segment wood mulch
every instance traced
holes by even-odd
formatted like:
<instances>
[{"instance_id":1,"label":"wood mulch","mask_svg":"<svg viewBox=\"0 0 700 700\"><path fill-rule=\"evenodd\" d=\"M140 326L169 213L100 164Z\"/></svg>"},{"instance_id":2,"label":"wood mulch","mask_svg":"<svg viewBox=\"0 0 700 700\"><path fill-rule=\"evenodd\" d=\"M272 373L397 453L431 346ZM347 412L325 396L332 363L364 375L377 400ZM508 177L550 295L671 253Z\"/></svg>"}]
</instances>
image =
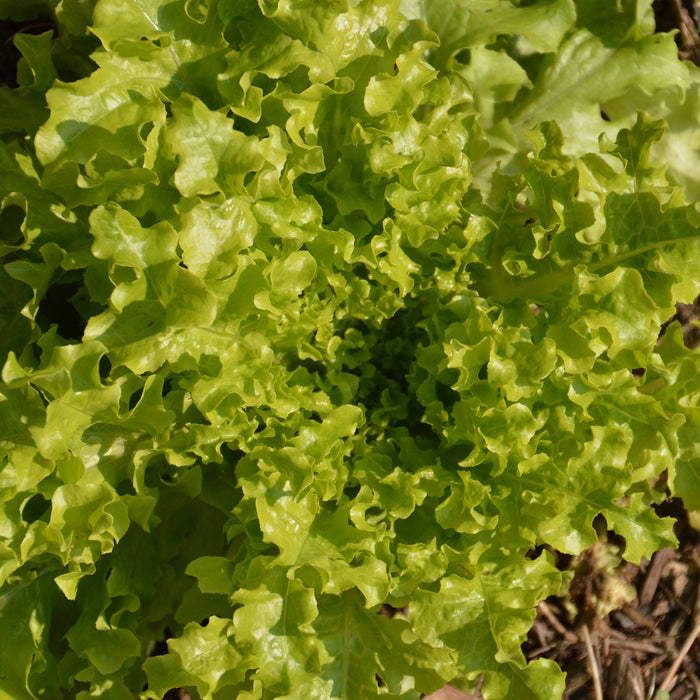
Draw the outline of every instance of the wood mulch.
<instances>
[{"instance_id":1,"label":"wood mulch","mask_svg":"<svg viewBox=\"0 0 700 700\"><path fill-rule=\"evenodd\" d=\"M700 66L700 34L698 30L698 19L700 19L700 3L689 0L654 0L653 5L657 32L678 31L675 37L679 50L680 59L689 60Z\"/></svg>"},{"instance_id":2,"label":"wood mulch","mask_svg":"<svg viewBox=\"0 0 700 700\"><path fill-rule=\"evenodd\" d=\"M524 648L528 660L544 657L554 660L568 674L564 700L644 700L651 697L656 690L669 692L671 700L689 700L700 697L700 644L694 643L700 631L700 535L689 526L686 515L679 501L673 499L664 504L664 515L673 515L679 520L675 531L681 544L678 550L663 549L637 567L619 559L620 548L612 538L607 542L603 539L580 557L571 559L575 573L567 599L552 598L539 604L537 617Z\"/></svg>"}]
</instances>

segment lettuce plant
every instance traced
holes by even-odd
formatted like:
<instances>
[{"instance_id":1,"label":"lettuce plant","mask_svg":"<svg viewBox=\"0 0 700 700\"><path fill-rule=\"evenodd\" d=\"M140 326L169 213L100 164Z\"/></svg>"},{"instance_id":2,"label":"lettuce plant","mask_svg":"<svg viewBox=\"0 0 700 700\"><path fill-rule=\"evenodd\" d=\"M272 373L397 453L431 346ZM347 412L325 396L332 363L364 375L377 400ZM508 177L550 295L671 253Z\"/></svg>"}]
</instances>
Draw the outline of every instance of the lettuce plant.
<instances>
[{"instance_id":1,"label":"lettuce plant","mask_svg":"<svg viewBox=\"0 0 700 700\"><path fill-rule=\"evenodd\" d=\"M693 156L673 157L682 141L698 135L696 74L677 59L673 36L655 34L649 0L441 0L60 0L0 0L0 16L22 24L40 19L54 28L39 34L17 32L17 85L0 86L0 222L2 263L0 425L0 698L159 699L171 688L186 687L193 698L224 700L417 698L450 682L467 689L479 681L485 699L561 697L564 674L546 659L526 664L521 648L538 602L567 585L545 546L576 555L595 542L594 518L626 539L625 557L634 563L675 542L670 519L657 517L653 506L671 494L700 509L698 353L685 347L678 326L658 335L677 302L695 299L700 256Z\"/></svg>"}]
</instances>

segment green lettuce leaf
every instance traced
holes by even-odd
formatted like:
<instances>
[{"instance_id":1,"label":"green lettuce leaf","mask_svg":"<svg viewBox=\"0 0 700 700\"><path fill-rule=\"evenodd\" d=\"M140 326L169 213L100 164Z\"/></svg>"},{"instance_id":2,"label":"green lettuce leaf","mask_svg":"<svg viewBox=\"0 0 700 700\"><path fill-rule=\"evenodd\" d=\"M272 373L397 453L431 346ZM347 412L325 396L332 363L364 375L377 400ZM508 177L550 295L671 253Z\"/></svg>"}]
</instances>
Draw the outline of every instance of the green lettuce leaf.
<instances>
[{"instance_id":1,"label":"green lettuce leaf","mask_svg":"<svg viewBox=\"0 0 700 700\"><path fill-rule=\"evenodd\" d=\"M414 700L450 682L494 700L561 697L564 675L549 660L526 662L521 649L541 599L566 592L568 575L556 569L544 546L575 556L596 542L595 520L625 539L624 558L635 563L675 543L671 519L657 517L653 506L671 494L700 509L698 354L669 320L677 303L695 300L700 254L694 156L668 164L680 143L697 136L697 75L677 59L673 36L655 34L650 2L450 0L439 5L415 0L177 0L65 0L60 3L0 3L0 17L50 20L51 32L16 35L18 87L0 86L0 363L0 696L158 699L180 687L196 698L360 700L383 697Z\"/></svg>"}]
</instances>

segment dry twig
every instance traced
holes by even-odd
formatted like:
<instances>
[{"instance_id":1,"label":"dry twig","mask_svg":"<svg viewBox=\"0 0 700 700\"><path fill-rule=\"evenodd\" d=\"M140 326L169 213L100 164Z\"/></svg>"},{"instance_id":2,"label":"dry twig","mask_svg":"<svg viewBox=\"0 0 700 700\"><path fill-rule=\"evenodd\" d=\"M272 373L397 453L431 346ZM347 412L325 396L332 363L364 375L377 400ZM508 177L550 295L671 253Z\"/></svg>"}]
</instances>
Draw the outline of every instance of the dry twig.
<instances>
[{"instance_id":1,"label":"dry twig","mask_svg":"<svg viewBox=\"0 0 700 700\"><path fill-rule=\"evenodd\" d=\"M590 633L587 625L583 625L582 630L583 640L585 645L589 661L590 670L594 688L595 698L597 700L604 700L603 695L600 671L591 640Z\"/></svg>"},{"instance_id":2,"label":"dry twig","mask_svg":"<svg viewBox=\"0 0 700 700\"><path fill-rule=\"evenodd\" d=\"M692 57L693 61L697 64L700 57L700 53L698 49L700 42L700 38L694 23L687 10L683 5L682 0L673 0L670 4L676 16L686 57Z\"/></svg>"},{"instance_id":3,"label":"dry twig","mask_svg":"<svg viewBox=\"0 0 700 700\"><path fill-rule=\"evenodd\" d=\"M695 640L700 634L700 621L696 622L695 626L678 653L665 678L659 690L668 691L678 670L693 644Z\"/></svg>"},{"instance_id":4,"label":"dry twig","mask_svg":"<svg viewBox=\"0 0 700 700\"><path fill-rule=\"evenodd\" d=\"M691 665L685 657L682 663L683 669L687 677L694 689L696 697L700 698L700 680L694 672Z\"/></svg>"},{"instance_id":5,"label":"dry twig","mask_svg":"<svg viewBox=\"0 0 700 700\"><path fill-rule=\"evenodd\" d=\"M639 600L641 604L646 605L651 603L661 578L664 568L668 562L674 555L674 550L670 548L664 548L655 553L647 570L643 586L639 595Z\"/></svg>"},{"instance_id":6,"label":"dry twig","mask_svg":"<svg viewBox=\"0 0 700 700\"><path fill-rule=\"evenodd\" d=\"M547 620L550 624L558 633L562 635L569 641L574 642L578 641L576 635L566 628L559 620L545 601L541 601L538 606L538 610Z\"/></svg>"}]
</instances>

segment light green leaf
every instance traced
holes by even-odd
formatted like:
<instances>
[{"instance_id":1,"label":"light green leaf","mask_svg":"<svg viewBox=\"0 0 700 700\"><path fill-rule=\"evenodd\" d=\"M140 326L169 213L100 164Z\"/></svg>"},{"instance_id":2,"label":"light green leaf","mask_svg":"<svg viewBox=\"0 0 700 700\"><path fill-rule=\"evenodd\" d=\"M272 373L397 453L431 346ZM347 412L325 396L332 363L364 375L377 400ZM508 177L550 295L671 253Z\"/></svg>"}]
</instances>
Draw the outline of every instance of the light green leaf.
<instances>
[{"instance_id":1,"label":"light green leaf","mask_svg":"<svg viewBox=\"0 0 700 700\"><path fill-rule=\"evenodd\" d=\"M388 691L390 697L412 699L419 697L419 692L429 692L444 685L446 679L440 674L448 672L447 657L443 650L431 649L417 640L408 641L405 637L410 625L398 615L390 620L365 608L357 597L347 594L340 598L323 598L319 616L314 625L330 658L323 672L333 683L333 698L380 698ZM377 676L383 681L383 689L378 688Z\"/></svg>"},{"instance_id":2,"label":"light green leaf","mask_svg":"<svg viewBox=\"0 0 700 700\"><path fill-rule=\"evenodd\" d=\"M274 261L270 269L270 283L273 295L284 298L299 296L312 282L316 275L316 263L313 257L306 251L299 251L286 258Z\"/></svg>"},{"instance_id":3,"label":"light green leaf","mask_svg":"<svg viewBox=\"0 0 700 700\"><path fill-rule=\"evenodd\" d=\"M22 33L15 34L14 43L23 55L24 59L18 66L18 84L35 92L44 93L51 87L57 75L51 54L51 47L53 32L47 32L37 35Z\"/></svg>"},{"instance_id":4,"label":"light green leaf","mask_svg":"<svg viewBox=\"0 0 700 700\"><path fill-rule=\"evenodd\" d=\"M43 688L45 692L60 693L55 659L49 649L49 638L52 612L55 608L57 599L60 594L53 584L48 569L34 578L30 585L16 584L5 589L0 597L0 623L4 631L0 639L0 696L20 700L28 700L38 697L32 689ZM44 672L39 674L41 678L31 678L32 671L38 659L44 667Z\"/></svg>"},{"instance_id":5,"label":"light green leaf","mask_svg":"<svg viewBox=\"0 0 700 700\"><path fill-rule=\"evenodd\" d=\"M424 19L429 28L436 32L440 40L440 46L434 58L437 66L444 67L450 57L462 49L489 44L500 35L518 34L524 36L535 50L542 52L554 52L575 20L576 12L574 3L569 0L544 0L522 7L496 0L450 0L438 7L425 0L401 0L401 11L408 16Z\"/></svg>"},{"instance_id":6,"label":"light green leaf","mask_svg":"<svg viewBox=\"0 0 700 700\"><path fill-rule=\"evenodd\" d=\"M115 205L95 208L91 215L91 230L95 239L92 250L96 257L109 261L114 266L118 265L143 270L167 261L176 259L175 249L177 237L171 226L165 222L158 224L152 229L144 229L136 218L127 211Z\"/></svg>"},{"instance_id":7,"label":"light green leaf","mask_svg":"<svg viewBox=\"0 0 700 700\"><path fill-rule=\"evenodd\" d=\"M257 139L234 130L232 120L220 112L211 111L199 100L183 96L173 106L174 121L167 131L167 138L173 153L178 157L178 167L175 173L175 183L182 196L204 195L220 192L227 194L239 194L245 175L259 169L265 160Z\"/></svg>"},{"instance_id":8,"label":"light green leaf","mask_svg":"<svg viewBox=\"0 0 700 700\"><path fill-rule=\"evenodd\" d=\"M238 270L238 254L252 246L258 230L249 202L240 197L229 199L221 205L217 205L201 202L185 215L179 237L183 261L192 272L202 278L225 278Z\"/></svg>"},{"instance_id":9,"label":"light green leaf","mask_svg":"<svg viewBox=\"0 0 700 700\"><path fill-rule=\"evenodd\" d=\"M242 664L243 658L230 636L232 629L231 621L210 616L205 627L195 623L187 625L182 635L168 641L168 654L145 660L144 667L149 680L149 689L147 697L160 698L171 688L185 685L196 687L203 700L210 700L218 689L243 680L246 668Z\"/></svg>"},{"instance_id":10,"label":"light green leaf","mask_svg":"<svg viewBox=\"0 0 700 700\"><path fill-rule=\"evenodd\" d=\"M74 83L56 82L46 95L51 114L48 121L40 128L35 137L37 156L42 164L56 169L71 161L84 164L91 160L97 151L105 151L131 162L143 155L144 148L140 135L141 126L148 123L162 123L165 119L165 109L160 97L160 91L168 85L175 68L160 54L148 56L143 60L134 56L125 58L112 53L103 52L92 56L100 68L91 75Z\"/></svg>"},{"instance_id":11,"label":"light green leaf","mask_svg":"<svg viewBox=\"0 0 700 700\"><path fill-rule=\"evenodd\" d=\"M634 563L675 542L672 520L656 516L654 505L671 495L700 508L699 354L684 345L674 306L697 298L700 249L692 156L673 154L697 137L697 72L678 60L672 35L656 34L651 0L448 0L433 4L419 0L47 0L26 5L0 0L0 18L55 17L53 33L17 35L19 88L0 87L0 622L0 696L11 698L161 698L175 687L212 700L418 698L451 682L465 688L480 679L484 698L558 698L564 691L564 676L549 660L526 662L521 649L541 599L565 593L566 578L540 548L578 555L597 541L596 518L625 540L624 557Z\"/></svg>"},{"instance_id":12,"label":"light green leaf","mask_svg":"<svg viewBox=\"0 0 700 700\"><path fill-rule=\"evenodd\" d=\"M520 646L534 618L533 602L558 591L562 576L545 557L529 561L511 555L493 567L485 557L479 564L479 571L469 576L453 575L443 578L439 592L419 591L410 607L414 633L433 646L443 643L456 650L460 670L464 675L486 674L482 694L492 699L524 697L553 698L563 693L564 676L553 664L546 662L526 665Z\"/></svg>"}]
</instances>

